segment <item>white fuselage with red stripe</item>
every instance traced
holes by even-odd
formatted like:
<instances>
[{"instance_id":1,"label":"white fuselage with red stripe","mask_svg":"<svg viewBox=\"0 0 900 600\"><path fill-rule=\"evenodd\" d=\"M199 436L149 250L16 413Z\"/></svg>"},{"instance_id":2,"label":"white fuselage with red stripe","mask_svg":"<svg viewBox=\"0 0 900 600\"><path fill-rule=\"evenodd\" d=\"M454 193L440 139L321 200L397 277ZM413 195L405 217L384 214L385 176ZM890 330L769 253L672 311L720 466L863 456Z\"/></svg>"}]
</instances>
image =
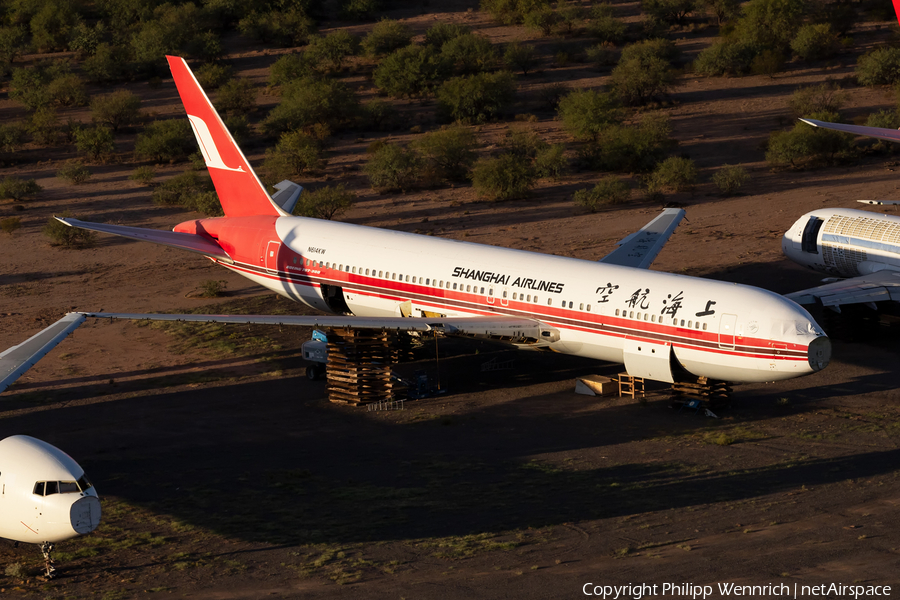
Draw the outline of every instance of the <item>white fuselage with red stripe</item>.
<instances>
[{"instance_id":1,"label":"white fuselage with red stripe","mask_svg":"<svg viewBox=\"0 0 900 600\"><path fill-rule=\"evenodd\" d=\"M737 382L774 381L816 371L817 340L827 340L807 311L791 301L760 288L647 270L302 217L241 217L203 220L181 224L176 230L211 234L235 261L219 263L281 294L327 312L348 311L361 316L433 316L508 315L532 318L559 330L559 340L546 345L556 351L620 363L641 359L641 352L673 353L678 362L693 375ZM822 367L828 356L819 356Z\"/></svg>"}]
</instances>

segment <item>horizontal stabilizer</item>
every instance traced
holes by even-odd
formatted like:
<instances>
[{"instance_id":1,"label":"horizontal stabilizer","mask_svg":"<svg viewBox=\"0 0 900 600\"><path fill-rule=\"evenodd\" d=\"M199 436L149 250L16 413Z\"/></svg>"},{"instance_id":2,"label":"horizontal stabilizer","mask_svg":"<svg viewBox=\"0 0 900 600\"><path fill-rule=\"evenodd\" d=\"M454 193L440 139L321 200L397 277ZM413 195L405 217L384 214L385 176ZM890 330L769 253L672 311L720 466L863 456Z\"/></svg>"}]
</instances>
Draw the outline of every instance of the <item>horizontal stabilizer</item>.
<instances>
[{"instance_id":1,"label":"horizontal stabilizer","mask_svg":"<svg viewBox=\"0 0 900 600\"><path fill-rule=\"evenodd\" d=\"M292 213L303 189L300 185L288 180L284 180L274 186L277 191L271 199L287 213Z\"/></svg>"},{"instance_id":2,"label":"horizontal stabilizer","mask_svg":"<svg viewBox=\"0 0 900 600\"><path fill-rule=\"evenodd\" d=\"M69 226L121 236L140 241L145 241L190 251L217 258L229 263L233 262L230 256L213 240L198 234L159 230L86 222L71 218L54 217L59 221Z\"/></svg>"},{"instance_id":3,"label":"horizontal stabilizer","mask_svg":"<svg viewBox=\"0 0 900 600\"><path fill-rule=\"evenodd\" d=\"M890 200L857 200L858 203L861 203L873 205L900 205L900 201Z\"/></svg>"},{"instance_id":4,"label":"horizontal stabilizer","mask_svg":"<svg viewBox=\"0 0 900 600\"><path fill-rule=\"evenodd\" d=\"M659 253L686 213L683 209L668 208L641 229L618 242L618 248L598 261L602 263L639 268L649 268L653 261Z\"/></svg>"},{"instance_id":5,"label":"horizontal stabilizer","mask_svg":"<svg viewBox=\"0 0 900 600\"><path fill-rule=\"evenodd\" d=\"M0 354L0 393L7 388L80 325L85 321L85 315L78 313L68 313L61 319L24 342L5 351Z\"/></svg>"},{"instance_id":6,"label":"horizontal stabilizer","mask_svg":"<svg viewBox=\"0 0 900 600\"><path fill-rule=\"evenodd\" d=\"M815 127L829 129L851 134L881 139L896 142L900 142L900 131L894 129L832 123L811 119L800 118L801 121Z\"/></svg>"}]
</instances>

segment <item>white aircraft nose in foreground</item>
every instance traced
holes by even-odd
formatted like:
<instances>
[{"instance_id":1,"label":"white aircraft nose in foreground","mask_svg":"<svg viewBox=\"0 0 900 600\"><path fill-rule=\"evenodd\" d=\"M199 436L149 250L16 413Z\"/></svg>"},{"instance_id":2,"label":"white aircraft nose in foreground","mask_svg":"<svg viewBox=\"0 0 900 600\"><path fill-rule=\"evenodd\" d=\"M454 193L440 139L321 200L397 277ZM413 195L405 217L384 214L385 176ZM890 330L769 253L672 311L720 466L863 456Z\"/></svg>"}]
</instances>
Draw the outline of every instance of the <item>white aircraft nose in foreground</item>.
<instances>
[{"instance_id":1,"label":"white aircraft nose in foreground","mask_svg":"<svg viewBox=\"0 0 900 600\"><path fill-rule=\"evenodd\" d=\"M17 435L0 440L0 537L19 542L40 544L47 563L47 576L53 573L51 556L52 544L92 532L100 524L101 506L96 490L86 478L84 471L74 460L61 450L47 443L29 436Z\"/></svg>"}]
</instances>

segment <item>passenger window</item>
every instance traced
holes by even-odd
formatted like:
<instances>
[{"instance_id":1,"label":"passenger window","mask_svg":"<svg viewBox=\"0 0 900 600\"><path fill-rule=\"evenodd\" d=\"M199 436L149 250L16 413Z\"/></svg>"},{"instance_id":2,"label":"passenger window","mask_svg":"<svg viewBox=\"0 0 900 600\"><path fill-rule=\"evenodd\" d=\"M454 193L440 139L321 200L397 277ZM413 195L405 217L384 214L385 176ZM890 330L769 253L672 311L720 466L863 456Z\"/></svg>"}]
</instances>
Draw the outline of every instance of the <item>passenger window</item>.
<instances>
[{"instance_id":1,"label":"passenger window","mask_svg":"<svg viewBox=\"0 0 900 600\"><path fill-rule=\"evenodd\" d=\"M443 280L441 280L438 286L439 287L443 288L444 284Z\"/></svg>"},{"instance_id":2,"label":"passenger window","mask_svg":"<svg viewBox=\"0 0 900 600\"><path fill-rule=\"evenodd\" d=\"M703 327L702 328L704 331L707 330L707 323L703 323Z\"/></svg>"},{"instance_id":3,"label":"passenger window","mask_svg":"<svg viewBox=\"0 0 900 600\"><path fill-rule=\"evenodd\" d=\"M645 313L644 316L644 321L648 321L649 315L649 313Z\"/></svg>"},{"instance_id":4,"label":"passenger window","mask_svg":"<svg viewBox=\"0 0 900 600\"><path fill-rule=\"evenodd\" d=\"M392 280L396 280L396 273L391 273L391 278Z\"/></svg>"},{"instance_id":5,"label":"passenger window","mask_svg":"<svg viewBox=\"0 0 900 600\"><path fill-rule=\"evenodd\" d=\"M531 301L531 295L527 295L526 301L529 302Z\"/></svg>"},{"instance_id":6,"label":"passenger window","mask_svg":"<svg viewBox=\"0 0 900 600\"><path fill-rule=\"evenodd\" d=\"M504 290L502 296L503 298L507 298L507 292L508 291Z\"/></svg>"},{"instance_id":7,"label":"passenger window","mask_svg":"<svg viewBox=\"0 0 900 600\"><path fill-rule=\"evenodd\" d=\"M457 283L454 282L453 285L453 290L456 290L457 288Z\"/></svg>"},{"instance_id":8,"label":"passenger window","mask_svg":"<svg viewBox=\"0 0 900 600\"><path fill-rule=\"evenodd\" d=\"M416 282L416 277L414 276L413 275L412 282L413 283L415 284Z\"/></svg>"},{"instance_id":9,"label":"passenger window","mask_svg":"<svg viewBox=\"0 0 900 600\"><path fill-rule=\"evenodd\" d=\"M482 287L480 290L480 294L484 294L485 290L486 289Z\"/></svg>"},{"instance_id":10,"label":"passenger window","mask_svg":"<svg viewBox=\"0 0 900 600\"><path fill-rule=\"evenodd\" d=\"M585 304L581 303L579 305L579 310L583 310L584 309L584 305Z\"/></svg>"},{"instance_id":11,"label":"passenger window","mask_svg":"<svg viewBox=\"0 0 900 600\"><path fill-rule=\"evenodd\" d=\"M383 273L382 271L378 271L378 276L379 278L383 277Z\"/></svg>"},{"instance_id":12,"label":"passenger window","mask_svg":"<svg viewBox=\"0 0 900 600\"><path fill-rule=\"evenodd\" d=\"M689 320L687 326L689 328L693 327L692 326L692 321Z\"/></svg>"},{"instance_id":13,"label":"passenger window","mask_svg":"<svg viewBox=\"0 0 900 600\"><path fill-rule=\"evenodd\" d=\"M411 281L410 280L410 276L408 275L406 275L405 280L407 282Z\"/></svg>"},{"instance_id":14,"label":"passenger window","mask_svg":"<svg viewBox=\"0 0 900 600\"><path fill-rule=\"evenodd\" d=\"M330 268L330 262L326 262L325 265L326 263L326 268Z\"/></svg>"},{"instance_id":15,"label":"passenger window","mask_svg":"<svg viewBox=\"0 0 900 600\"><path fill-rule=\"evenodd\" d=\"M342 264L338 266L338 270L343 271L344 269L344 264L343 266Z\"/></svg>"},{"instance_id":16,"label":"passenger window","mask_svg":"<svg viewBox=\"0 0 900 600\"><path fill-rule=\"evenodd\" d=\"M44 494L45 482L37 482L34 487L33 493L39 496L43 496Z\"/></svg>"},{"instance_id":17,"label":"passenger window","mask_svg":"<svg viewBox=\"0 0 900 600\"><path fill-rule=\"evenodd\" d=\"M615 312L615 316L619 316L619 309L616 309Z\"/></svg>"},{"instance_id":18,"label":"passenger window","mask_svg":"<svg viewBox=\"0 0 900 600\"><path fill-rule=\"evenodd\" d=\"M493 288L489 288L488 293L489 296L493 296Z\"/></svg>"},{"instance_id":19,"label":"passenger window","mask_svg":"<svg viewBox=\"0 0 900 600\"><path fill-rule=\"evenodd\" d=\"M518 299L517 298L517 294L518 293L514 292L512 298L514 300Z\"/></svg>"},{"instance_id":20,"label":"passenger window","mask_svg":"<svg viewBox=\"0 0 900 600\"><path fill-rule=\"evenodd\" d=\"M684 327L685 323L685 322L682 318L681 323L681 327Z\"/></svg>"},{"instance_id":21,"label":"passenger window","mask_svg":"<svg viewBox=\"0 0 900 600\"><path fill-rule=\"evenodd\" d=\"M356 267L354 267L356 266L352 267L351 272L355 274L356 272Z\"/></svg>"},{"instance_id":22,"label":"passenger window","mask_svg":"<svg viewBox=\"0 0 900 600\"><path fill-rule=\"evenodd\" d=\"M632 310L629 315L629 318L634 318L634 313Z\"/></svg>"},{"instance_id":23,"label":"passenger window","mask_svg":"<svg viewBox=\"0 0 900 600\"><path fill-rule=\"evenodd\" d=\"M641 318L641 314L639 311L637 314L637 320L640 320Z\"/></svg>"},{"instance_id":24,"label":"passenger window","mask_svg":"<svg viewBox=\"0 0 900 600\"><path fill-rule=\"evenodd\" d=\"M591 306L589 303L587 306L587 312L590 312L591 310Z\"/></svg>"},{"instance_id":25,"label":"passenger window","mask_svg":"<svg viewBox=\"0 0 900 600\"><path fill-rule=\"evenodd\" d=\"M426 278L425 284L428 285L430 285L430 278Z\"/></svg>"},{"instance_id":26,"label":"passenger window","mask_svg":"<svg viewBox=\"0 0 900 600\"><path fill-rule=\"evenodd\" d=\"M466 286L466 291L469 292L471 291L471 286L469 285Z\"/></svg>"},{"instance_id":27,"label":"passenger window","mask_svg":"<svg viewBox=\"0 0 900 600\"><path fill-rule=\"evenodd\" d=\"M695 329L699 330L700 326L700 322L695 322Z\"/></svg>"},{"instance_id":28,"label":"passenger window","mask_svg":"<svg viewBox=\"0 0 900 600\"><path fill-rule=\"evenodd\" d=\"M654 322L654 324L656 320L655 315L652 315L651 318L651 322Z\"/></svg>"}]
</instances>

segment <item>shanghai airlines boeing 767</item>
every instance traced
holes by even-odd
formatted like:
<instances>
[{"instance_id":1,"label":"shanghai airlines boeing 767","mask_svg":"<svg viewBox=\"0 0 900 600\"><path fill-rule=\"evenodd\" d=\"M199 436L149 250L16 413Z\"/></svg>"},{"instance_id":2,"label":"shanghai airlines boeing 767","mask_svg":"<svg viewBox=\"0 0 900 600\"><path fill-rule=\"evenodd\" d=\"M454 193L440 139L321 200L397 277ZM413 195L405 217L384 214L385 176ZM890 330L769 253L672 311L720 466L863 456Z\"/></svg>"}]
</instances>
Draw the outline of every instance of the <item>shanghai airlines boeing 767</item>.
<instances>
[{"instance_id":1,"label":"shanghai airlines boeing 767","mask_svg":"<svg viewBox=\"0 0 900 600\"><path fill-rule=\"evenodd\" d=\"M759 382L780 380L817 372L828 364L831 350L828 338L805 309L783 296L755 287L647 270L684 213L670 208L639 231L622 241L617 249L597 262L476 244L290 215L302 188L284 181L270 197L183 59L167 57L173 76L226 216L186 221L170 232L59 219L68 225L191 250L276 292L325 312L330 316L262 317L194 315L122 315L106 313L73 313L42 338L40 334L6 353L18 354L0 359L0 391L47 350L50 337L57 342L88 316L389 329L490 337L524 345L624 364L629 375L667 382L700 376L733 382Z\"/></svg>"}]
</instances>

